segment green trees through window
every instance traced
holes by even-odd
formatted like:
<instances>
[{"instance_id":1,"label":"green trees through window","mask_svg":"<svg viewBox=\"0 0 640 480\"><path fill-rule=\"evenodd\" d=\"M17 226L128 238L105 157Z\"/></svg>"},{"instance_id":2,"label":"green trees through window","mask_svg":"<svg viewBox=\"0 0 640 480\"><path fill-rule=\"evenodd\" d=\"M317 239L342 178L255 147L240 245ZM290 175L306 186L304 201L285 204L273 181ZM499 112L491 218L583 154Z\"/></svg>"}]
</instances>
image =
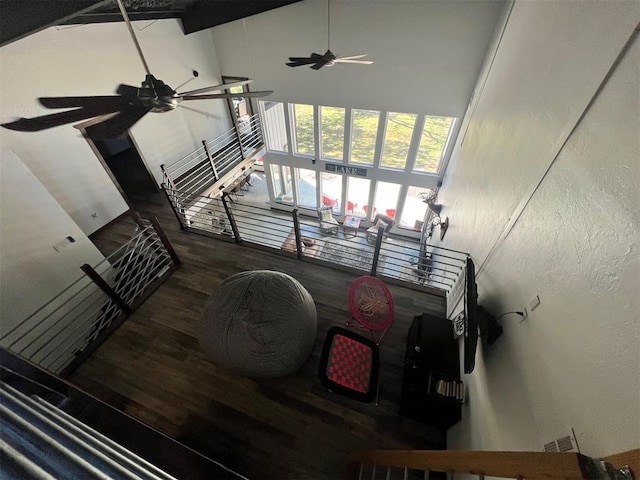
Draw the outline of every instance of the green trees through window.
<instances>
[{"instance_id":1,"label":"green trees through window","mask_svg":"<svg viewBox=\"0 0 640 480\"><path fill-rule=\"evenodd\" d=\"M321 128L321 154L322 158L339 160L343 160L344 140L344 134L345 112L344 108L320 106Z\"/></svg>"},{"instance_id":2,"label":"green trees through window","mask_svg":"<svg viewBox=\"0 0 640 480\"><path fill-rule=\"evenodd\" d=\"M292 110L293 121L295 130L296 148L294 153L305 155L315 156L314 118L313 107L312 105L299 104L294 104Z\"/></svg>"},{"instance_id":3,"label":"green trees through window","mask_svg":"<svg viewBox=\"0 0 640 480\"><path fill-rule=\"evenodd\" d=\"M391 168L404 169L406 165L411 140L415 126L417 115L413 114L390 112L388 115L387 120L381 166Z\"/></svg>"},{"instance_id":4,"label":"green trees through window","mask_svg":"<svg viewBox=\"0 0 640 480\"><path fill-rule=\"evenodd\" d=\"M450 133L451 128L454 118L448 117L426 116L425 121L415 163L414 170L419 171L433 173L437 172L441 161L446 143Z\"/></svg>"},{"instance_id":5,"label":"green trees through window","mask_svg":"<svg viewBox=\"0 0 640 480\"><path fill-rule=\"evenodd\" d=\"M423 173L438 173L455 119L451 117L435 116L421 116L411 113L387 112L379 167L390 169L407 170L407 162L411 162L413 171ZM320 157L327 160L344 161L345 140L349 142L349 163L373 166L375 162L376 146L380 119L386 117L377 110L351 109L351 139L345 138L345 124L347 109L340 107L319 106L320 123L319 127L320 149ZM289 112L295 146L292 153L299 155L315 156L316 127L314 117L314 105L290 104ZM264 103L263 111L269 149L273 151L287 151L284 112L281 103ZM418 144L414 158L408 158L413 138Z\"/></svg>"},{"instance_id":6,"label":"green trees through window","mask_svg":"<svg viewBox=\"0 0 640 480\"><path fill-rule=\"evenodd\" d=\"M380 113L379 111L353 109L352 113L351 154L351 162L372 165L374 160L375 149Z\"/></svg>"}]
</instances>

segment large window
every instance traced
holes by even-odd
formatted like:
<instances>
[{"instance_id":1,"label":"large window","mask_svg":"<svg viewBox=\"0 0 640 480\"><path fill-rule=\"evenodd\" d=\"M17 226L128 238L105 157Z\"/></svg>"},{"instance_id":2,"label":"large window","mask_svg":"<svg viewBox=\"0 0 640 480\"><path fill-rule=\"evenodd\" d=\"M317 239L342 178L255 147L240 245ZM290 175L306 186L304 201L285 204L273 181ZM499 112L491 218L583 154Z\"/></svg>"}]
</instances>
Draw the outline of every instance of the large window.
<instances>
[{"instance_id":1,"label":"large window","mask_svg":"<svg viewBox=\"0 0 640 480\"><path fill-rule=\"evenodd\" d=\"M312 105L298 104L293 104L291 111L292 121L294 129L295 143L295 149L294 153L298 154L314 156L315 154L314 114Z\"/></svg>"},{"instance_id":2,"label":"large window","mask_svg":"<svg viewBox=\"0 0 640 480\"><path fill-rule=\"evenodd\" d=\"M446 144L449 137L454 118L447 117L427 116L425 122L416 158L414 170L424 172L433 173L437 173L441 162Z\"/></svg>"},{"instance_id":3,"label":"large window","mask_svg":"<svg viewBox=\"0 0 640 480\"><path fill-rule=\"evenodd\" d=\"M393 219L395 219L400 189L401 186L399 184L384 182L377 182L375 195L373 213L372 211L369 217L372 221L377 213L385 214Z\"/></svg>"},{"instance_id":4,"label":"large window","mask_svg":"<svg viewBox=\"0 0 640 480\"><path fill-rule=\"evenodd\" d=\"M400 228L410 229L419 231L422 226L428 207L425 201L429 196L431 190L424 188L409 186L405 199L401 218L398 224Z\"/></svg>"},{"instance_id":5,"label":"large window","mask_svg":"<svg viewBox=\"0 0 640 480\"><path fill-rule=\"evenodd\" d=\"M288 152L288 144L286 131L286 127L283 103L277 102L260 102L265 126L265 136L267 148L271 151Z\"/></svg>"},{"instance_id":6,"label":"large window","mask_svg":"<svg viewBox=\"0 0 640 480\"><path fill-rule=\"evenodd\" d=\"M370 184L370 180L358 177L347 177L347 193L346 214L366 218L367 205L369 200Z\"/></svg>"},{"instance_id":7,"label":"large window","mask_svg":"<svg viewBox=\"0 0 640 480\"><path fill-rule=\"evenodd\" d=\"M343 160L344 140L345 108L343 108L320 106L321 128L321 157L328 159Z\"/></svg>"},{"instance_id":8,"label":"large window","mask_svg":"<svg viewBox=\"0 0 640 480\"><path fill-rule=\"evenodd\" d=\"M377 111L353 109L352 114L352 119L350 161L353 163L372 165L374 161L375 148L379 121L380 112Z\"/></svg>"},{"instance_id":9,"label":"large window","mask_svg":"<svg viewBox=\"0 0 640 480\"><path fill-rule=\"evenodd\" d=\"M311 209L317 209L317 199L316 192L317 188L316 177L316 172L313 170L295 168L297 179L298 201L298 206Z\"/></svg>"},{"instance_id":10,"label":"large window","mask_svg":"<svg viewBox=\"0 0 640 480\"><path fill-rule=\"evenodd\" d=\"M342 195L342 175L334 174L325 172L321 172L321 202L324 207L328 206L332 207L333 213L337 215L341 213Z\"/></svg>"},{"instance_id":11,"label":"large window","mask_svg":"<svg viewBox=\"0 0 640 480\"><path fill-rule=\"evenodd\" d=\"M389 168L404 169L405 167L417 116L413 114L389 112L387 118L381 166Z\"/></svg>"}]
</instances>

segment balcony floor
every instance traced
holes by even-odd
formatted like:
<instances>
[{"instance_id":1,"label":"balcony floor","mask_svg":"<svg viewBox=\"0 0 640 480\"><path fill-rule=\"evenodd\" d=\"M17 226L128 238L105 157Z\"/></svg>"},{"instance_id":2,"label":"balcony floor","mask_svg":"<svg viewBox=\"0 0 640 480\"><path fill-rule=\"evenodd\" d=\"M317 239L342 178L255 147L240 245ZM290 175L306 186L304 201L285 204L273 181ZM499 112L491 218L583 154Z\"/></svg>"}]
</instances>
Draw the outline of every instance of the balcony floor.
<instances>
[{"instance_id":1,"label":"balcony floor","mask_svg":"<svg viewBox=\"0 0 640 480\"><path fill-rule=\"evenodd\" d=\"M425 312L444 316L445 299L394 285L390 286L396 305L396 320L381 344L381 385L379 406L359 403L327 392L320 386L317 373L321 348L328 329L349 319L347 292L356 275L251 248L180 231L164 196L158 195L135 204L142 216L157 215L184 264L69 378L79 387L202 453L251 478L297 479L306 478L322 479L339 478L344 474L348 452L360 448L432 449L445 447L445 436L429 427L397 416L407 329L414 315ZM199 349L195 331L204 305L210 293L229 275L248 269L274 269L290 274L301 282L313 296L318 312L318 331L313 353L299 373L281 379L255 380L241 378L209 361ZM130 219L123 219L91 238L106 254L130 237L134 227Z\"/></svg>"}]
</instances>

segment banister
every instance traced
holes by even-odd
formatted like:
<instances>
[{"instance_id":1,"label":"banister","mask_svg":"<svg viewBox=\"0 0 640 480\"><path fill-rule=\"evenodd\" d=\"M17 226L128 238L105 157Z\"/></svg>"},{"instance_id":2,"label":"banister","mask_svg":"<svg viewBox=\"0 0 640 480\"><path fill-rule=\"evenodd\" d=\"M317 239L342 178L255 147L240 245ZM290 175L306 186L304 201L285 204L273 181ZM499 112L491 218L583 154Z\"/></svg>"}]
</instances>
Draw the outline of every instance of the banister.
<instances>
[{"instance_id":1,"label":"banister","mask_svg":"<svg viewBox=\"0 0 640 480\"><path fill-rule=\"evenodd\" d=\"M402 450L357 450L350 453L346 477L351 480L357 478L362 464L399 468L408 468L418 470L481 475L511 478L540 479L549 479L560 478L570 480L599 478L592 458L576 453L515 452L501 451L456 451Z\"/></svg>"}]
</instances>

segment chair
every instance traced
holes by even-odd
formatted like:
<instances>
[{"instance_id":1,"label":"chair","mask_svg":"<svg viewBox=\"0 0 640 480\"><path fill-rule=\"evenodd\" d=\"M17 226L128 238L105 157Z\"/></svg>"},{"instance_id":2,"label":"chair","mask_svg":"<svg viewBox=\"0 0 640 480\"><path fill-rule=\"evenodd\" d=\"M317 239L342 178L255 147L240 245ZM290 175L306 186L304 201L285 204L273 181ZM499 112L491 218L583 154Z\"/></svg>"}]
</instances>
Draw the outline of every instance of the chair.
<instances>
[{"instance_id":1,"label":"chair","mask_svg":"<svg viewBox=\"0 0 640 480\"><path fill-rule=\"evenodd\" d=\"M368 276L360 276L351 286L349 292L349 305L352 316L359 324L361 327L370 331L373 341L378 345L390 327L394 319L395 305L392 295L385 283L376 277Z\"/></svg>"},{"instance_id":2,"label":"chair","mask_svg":"<svg viewBox=\"0 0 640 480\"><path fill-rule=\"evenodd\" d=\"M373 225L367 229L366 234L367 241L370 243L376 243L379 228L382 227L384 228L384 234L383 238L385 238L395 223L393 219L386 215L380 214L376 214Z\"/></svg>"},{"instance_id":3,"label":"chair","mask_svg":"<svg viewBox=\"0 0 640 480\"><path fill-rule=\"evenodd\" d=\"M351 202L352 201L347 201L347 208L346 212L349 213L354 213L355 208L357 207L357 203Z\"/></svg>"},{"instance_id":4,"label":"chair","mask_svg":"<svg viewBox=\"0 0 640 480\"><path fill-rule=\"evenodd\" d=\"M340 327L332 327L328 333L322 351L319 372L321 383L324 387L335 393L341 394L362 402L370 402L377 397L378 391L379 363L379 353L378 346L367 338Z\"/></svg>"},{"instance_id":5,"label":"chair","mask_svg":"<svg viewBox=\"0 0 640 480\"><path fill-rule=\"evenodd\" d=\"M333 206L337 205L338 201L325 195L323 195L322 198L322 202L323 206L328 207L333 207Z\"/></svg>"},{"instance_id":6,"label":"chair","mask_svg":"<svg viewBox=\"0 0 640 480\"><path fill-rule=\"evenodd\" d=\"M386 209L385 214L392 219L395 219L396 210L394 209Z\"/></svg>"},{"instance_id":7,"label":"chair","mask_svg":"<svg viewBox=\"0 0 640 480\"><path fill-rule=\"evenodd\" d=\"M318 212L318 217L320 220L320 230L322 234L338 235L339 223L333 216L333 211L331 206L327 206L319 209Z\"/></svg>"}]
</instances>

